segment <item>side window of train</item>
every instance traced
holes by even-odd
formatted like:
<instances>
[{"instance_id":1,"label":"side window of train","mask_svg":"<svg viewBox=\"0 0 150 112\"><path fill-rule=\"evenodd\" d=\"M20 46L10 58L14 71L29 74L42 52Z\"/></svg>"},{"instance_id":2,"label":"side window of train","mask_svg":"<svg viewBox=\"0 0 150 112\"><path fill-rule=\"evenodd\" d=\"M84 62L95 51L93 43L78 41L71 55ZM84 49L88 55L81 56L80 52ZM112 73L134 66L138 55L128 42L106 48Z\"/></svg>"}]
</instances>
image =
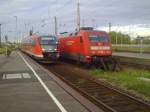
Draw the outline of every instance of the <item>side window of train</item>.
<instances>
[{"instance_id":1,"label":"side window of train","mask_svg":"<svg viewBox=\"0 0 150 112\"><path fill-rule=\"evenodd\" d=\"M31 43L33 46L36 46L36 42L35 42L34 38L32 38Z\"/></svg>"},{"instance_id":2,"label":"side window of train","mask_svg":"<svg viewBox=\"0 0 150 112\"><path fill-rule=\"evenodd\" d=\"M80 38L80 43L83 43L83 39L81 35Z\"/></svg>"}]
</instances>

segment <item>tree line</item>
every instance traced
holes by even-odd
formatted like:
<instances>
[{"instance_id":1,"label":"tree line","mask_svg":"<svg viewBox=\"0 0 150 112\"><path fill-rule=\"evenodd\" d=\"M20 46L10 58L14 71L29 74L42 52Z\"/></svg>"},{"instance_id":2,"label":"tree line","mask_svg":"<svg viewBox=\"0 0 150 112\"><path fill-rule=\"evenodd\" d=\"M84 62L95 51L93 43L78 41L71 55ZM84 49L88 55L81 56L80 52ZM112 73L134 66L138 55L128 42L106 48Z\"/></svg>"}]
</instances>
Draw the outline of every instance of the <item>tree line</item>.
<instances>
[{"instance_id":1,"label":"tree line","mask_svg":"<svg viewBox=\"0 0 150 112\"><path fill-rule=\"evenodd\" d=\"M128 34L124 34L120 32L117 32L113 31L109 33L111 43L114 44L140 44L142 39L143 44L150 44L150 36L143 37L139 37L139 36L135 38L131 38Z\"/></svg>"}]
</instances>

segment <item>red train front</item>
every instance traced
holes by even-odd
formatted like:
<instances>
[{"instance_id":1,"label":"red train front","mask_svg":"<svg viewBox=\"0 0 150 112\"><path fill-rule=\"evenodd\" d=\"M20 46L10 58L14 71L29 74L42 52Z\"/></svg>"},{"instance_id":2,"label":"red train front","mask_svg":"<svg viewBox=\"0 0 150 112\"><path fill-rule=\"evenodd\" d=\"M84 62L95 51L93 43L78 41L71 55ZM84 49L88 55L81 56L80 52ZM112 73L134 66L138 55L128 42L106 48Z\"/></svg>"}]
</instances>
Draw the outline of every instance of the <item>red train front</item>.
<instances>
[{"instance_id":1,"label":"red train front","mask_svg":"<svg viewBox=\"0 0 150 112\"><path fill-rule=\"evenodd\" d=\"M49 35L38 35L34 34L31 36L29 36L23 39L21 45L21 50L26 53L33 57L35 59L39 61L46 62L54 62L59 58L59 54L57 40L55 36Z\"/></svg>"},{"instance_id":2,"label":"red train front","mask_svg":"<svg viewBox=\"0 0 150 112\"><path fill-rule=\"evenodd\" d=\"M102 31L98 31L90 29L83 28L78 32L77 32L70 34L67 36L60 36L58 42L59 42L60 56L63 58L67 58L79 61L80 62L88 63L97 61L102 57L108 57L112 55L111 44L109 41L109 36L106 32Z\"/></svg>"}]
</instances>

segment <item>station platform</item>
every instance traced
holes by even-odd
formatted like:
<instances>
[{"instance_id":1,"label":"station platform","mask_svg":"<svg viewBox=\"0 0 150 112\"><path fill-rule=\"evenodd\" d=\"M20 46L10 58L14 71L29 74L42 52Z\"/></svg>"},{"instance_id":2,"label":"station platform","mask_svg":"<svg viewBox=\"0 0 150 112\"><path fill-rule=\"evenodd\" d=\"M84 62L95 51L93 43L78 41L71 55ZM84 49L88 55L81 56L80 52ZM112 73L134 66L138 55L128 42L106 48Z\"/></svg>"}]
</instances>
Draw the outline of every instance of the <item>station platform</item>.
<instances>
[{"instance_id":1,"label":"station platform","mask_svg":"<svg viewBox=\"0 0 150 112\"><path fill-rule=\"evenodd\" d=\"M142 53L138 53L124 52L113 52L113 56L127 57L131 58L142 59L150 60L150 54L146 54L144 53L140 54Z\"/></svg>"},{"instance_id":2,"label":"station platform","mask_svg":"<svg viewBox=\"0 0 150 112\"><path fill-rule=\"evenodd\" d=\"M0 55L0 112L88 112L90 111L86 108L73 97L57 84L50 76L50 74L48 74L39 67L25 58L25 56L21 53L17 51L12 53L10 57L6 57L2 55Z\"/></svg>"}]
</instances>

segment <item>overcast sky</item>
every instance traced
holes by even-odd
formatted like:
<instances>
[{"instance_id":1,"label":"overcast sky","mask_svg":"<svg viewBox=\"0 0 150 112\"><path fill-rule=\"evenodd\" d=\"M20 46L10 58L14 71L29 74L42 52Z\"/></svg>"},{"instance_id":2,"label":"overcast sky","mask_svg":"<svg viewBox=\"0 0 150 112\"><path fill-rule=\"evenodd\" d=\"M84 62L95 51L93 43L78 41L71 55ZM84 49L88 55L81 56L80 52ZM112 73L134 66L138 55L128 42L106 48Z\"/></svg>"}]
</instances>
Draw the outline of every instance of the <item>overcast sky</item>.
<instances>
[{"instance_id":1,"label":"overcast sky","mask_svg":"<svg viewBox=\"0 0 150 112\"><path fill-rule=\"evenodd\" d=\"M33 25L34 31L44 33L53 33L54 31L54 16L58 16L58 20L59 32L66 31L70 31L75 29L76 25L75 20L76 22L76 8L77 0L0 0L0 21L3 25L2 27L3 35L7 35L13 40L16 34L15 32L16 30L16 21L14 16L17 16L17 31L20 33L17 33L18 36L27 34L27 32ZM122 25L127 25L146 24L149 28L150 20L150 0L80 0L81 8L81 25L84 26L95 26L93 27L107 26L110 21L114 26L119 25L124 26Z\"/></svg>"}]
</instances>

